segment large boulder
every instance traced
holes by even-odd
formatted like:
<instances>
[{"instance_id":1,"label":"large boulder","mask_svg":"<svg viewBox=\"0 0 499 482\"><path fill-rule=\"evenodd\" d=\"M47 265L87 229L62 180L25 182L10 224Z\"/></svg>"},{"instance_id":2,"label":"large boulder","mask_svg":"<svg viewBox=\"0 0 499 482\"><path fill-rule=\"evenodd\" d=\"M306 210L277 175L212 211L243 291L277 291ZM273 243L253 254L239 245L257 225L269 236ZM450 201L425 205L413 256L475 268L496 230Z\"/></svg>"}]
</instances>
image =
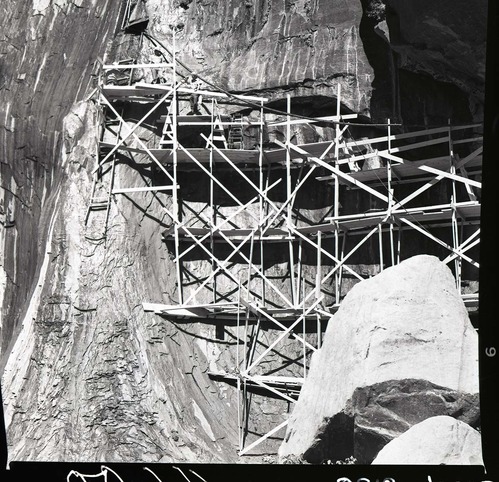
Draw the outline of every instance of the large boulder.
<instances>
[{"instance_id":1,"label":"large boulder","mask_svg":"<svg viewBox=\"0 0 499 482\"><path fill-rule=\"evenodd\" d=\"M392 464L457 465L483 465L480 433L465 423L448 416L435 416L415 425L406 432L386 445L380 452L372 463L388 465Z\"/></svg>"},{"instance_id":2,"label":"large boulder","mask_svg":"<svg viewBox=\"0 0 499 482\"><path fill-rule=\"evenodd\" d=\"M340 460L353 456L361 463L370 463L382 447L412 426L432 416L448 414L473 426L478 425L478 339L456 287L454 278L448 267L433 256L421 255L409 259L357 285L348 293L336 315L329 321L322 348L312 356L309 374L289 421L287 434L279 452L281 460L301 458L312 463Z\"/></svg>"}]
</instances>

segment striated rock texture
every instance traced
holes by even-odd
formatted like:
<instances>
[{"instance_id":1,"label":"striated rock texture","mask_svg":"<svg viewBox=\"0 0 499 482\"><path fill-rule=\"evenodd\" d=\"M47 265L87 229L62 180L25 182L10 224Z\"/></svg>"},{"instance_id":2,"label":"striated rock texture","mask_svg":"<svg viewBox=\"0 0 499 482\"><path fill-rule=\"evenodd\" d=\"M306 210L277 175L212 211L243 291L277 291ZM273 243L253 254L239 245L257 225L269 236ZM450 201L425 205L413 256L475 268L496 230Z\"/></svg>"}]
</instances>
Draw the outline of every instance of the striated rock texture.
<instances>
[{"instance_id":1,"label":"striated rock texture","mask_svg":"<svg viewBox=\"0 0 499 482\"><path fill-rule=\"evenodd\" d=\"M6 351L34 287L33 283L41 265L45 240L57 190L64 176L62 142L63 120L75 102L90 94L93 64L97 57L104 55L107 43L116 27L120 4L109 0L97 1L37 0L33 1L4 2L0 7L1 28L0 39L0 203L2 211L7 211L15 223L13 227L0 229L0 251L2 255L0 266L0 328L2 354Z\"/></svg>"},{"instance_id":2,"label":"striated rock texture","mask_svg":"<svg viewBox=\"0 0 499 482\"><path fill-rule=\"evenodd\" d=\"M240 90L263 90L271 99L280 100L287 91L294 97L306 99L308 106L332 112L339 84L342 88L342 104L346 110L358 112L383 123L388 117L399 122L418 124L446 123L450 117L455 123L482 119L485 64L485 30L487 7L486 0L471 3L464 0L440 2L412 2L405 0L367 0L332 2L325 0L261 0L216 2L212 0L170 1L148 0L147 7L150 14L150 32L159 39L171 38L170 26L175 26L179 58L195 71L226 88Z\"/></svg>"},{"instance_id":3,"label":"striated rock texture","mask_svg":"<svg viewBox=\"0 0 499 482\"><path fill-rule=\"evenodd\" d=\"M409 430L386 445L374 459L373 464L389 465L394 464L455 465L483 465L480 433L465 423L448 416L435 416L413 426Z\"/></svg>"},{"instance_id":4,"label":"striated rock texture","mask_svg":"<svg viewBox=\"0 0 499 482\"><path fill-rule=\"evenodd\" d=\"M124 197L113 200L107 246L99 243L104 213L93 214L87 230L83 225L95 156L95 109L89 98L93 87L92 67L98 56L110 62L131 57L151 61L152 47L137 34L119 32L125 1L93 0L14 0L0 4L2 23L0 38L0 149L1 207L15 223L11 227L0 226L0 319L2 390L6 409L10 460L205 461L234 461L237 444L236 399L234 388L208 380L206 370L228 370L234 366L236 331L223 326L224 340L216 336L214 327L195 324L177 325L142 312L142 301L171 302L177 295L173 263L159 236L166 226L163 205L171 202L161 194ZM326 115L334 114L338 84L342 86L342 108L385 121L385 116L419 123L467 121L481 116L485 2L455 2L456 13L449 16L435 4L422 7L392 1L389 19L381 2L366 1L332 2L313 0L279 1L147 0L150 17L148 31L171 48L171 24L177 28L176 41L180 59L218 85L233 89L261 92L282 106L285 92L293 96L293 109L305 114ZM254 396L252 404L262 411L250 427L256 437L286 418L286 404ZM117 186L136 186L152 175L149 164L132 171L123 163L117 167ZM439 22L425 21L425 38L431 39L431 49L422 46L411 21L419 25L429 11ZM475 53L467 57L466 66L449 67L463 50ZM292 360L300 358L284 340L279 351ZM269 440L261 452L275 451L279 441ZM262 334L262 347L272 339L272 332ZM404 57L395 57L403 36ZM401 17L400 29L391 20L395 12ZM378 35L380 31L391 36L390 42Z\"/></svg>"},{"instance_id":5,"label":"striated rock texture","mask_svg":"<svg viewBox=\"0 0 499 482\"><path fill-rule=\"evenodd\" d=\"M207 378L206 370L218 358L220 350L208 343L214 335L210 329L196 328L194 337L189 335L192 325L180 328L144 312L140 303L152 296L162 297L162 290L169 296L175 292L169 261L164 259L160 233L164 228L159 197L138 196L113 211L106 247L98 239L103 227L103 212L94 215L87 231L83 225L85 200L90 189L89 170L92 166L94 107L80 102L66 119L65 139L76 134L77 118L83 123L76 148L68 152L64 188L59 190L51 218L44 259L29 308L22 322L22 330L9 356L2 379L11 460L199 461L211 462L234 461L236 457L237 422L223 389L219 389ZM119 165L115 186L138 185L140 174L131 175Z\"/></svg>"},{"instance_id":6,"label":"striated rock texture","mask_svg":"<svg viewBox=\"0 0 499 482\"><path fill-rule=\"evenodd\" d=\"M291 91L294 96L323 96L331 98L336 95L338 83L342 85L345 106L356 112L368 113L373 71L364 52L358 29L362 18L362 7L360 2L330 2L326 0L300 1L281 0L277 1L259 0L242 2L233 0L221 3L211 0L179 2L169 2L169 8L164 8L164 1L150 0L147 5L151 15L151 32L161 39L170 36L169 25L175 25L179 31L177 38L180 58L196 71L202 73L227 88L241 90L268 90L271 97L280 99L285 91Z\"/></svg>"},{"instance_id":7,"label":"striated rock texture","mask_svg":"<svg viewBox=\"0 0 499 482\"><path fill-rule=\"evenodd\" d=\"M475 426L478 422L478 338L456 289L453 277L449 269L435 257L421 255L409 259L354 287L346 296L339 310L329 323L321 350L312 357L310 372L291 416L285 440L279 450L280 457L298 456L310 462L319 463L325 460L340 460L353 456L361 463L370 463L382 446L418 422L435 415L453 416Z\"/></svg>"}]
</instances>

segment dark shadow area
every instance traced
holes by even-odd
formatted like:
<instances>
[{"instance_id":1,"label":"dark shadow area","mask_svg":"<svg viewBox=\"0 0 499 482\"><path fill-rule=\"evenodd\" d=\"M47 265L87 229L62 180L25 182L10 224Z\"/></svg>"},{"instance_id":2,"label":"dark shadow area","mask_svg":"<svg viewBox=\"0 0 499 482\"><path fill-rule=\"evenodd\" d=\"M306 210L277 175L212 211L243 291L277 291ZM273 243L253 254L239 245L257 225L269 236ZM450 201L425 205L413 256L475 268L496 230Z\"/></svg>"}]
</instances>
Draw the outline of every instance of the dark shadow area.
<instances>
[{"instance_id":1,"label":"dark shadow area","mask_svg":"<svg viewBox=\"0 0 499 482\"><path fill-rule=\"evenodd\" d=\"M334 417L324 419L320 433L311 447L307 449L303 456L309 463L316 464L325 463L330 460L331 462L342 461L354 455L354 418L344 413L338 413ZM332 456L335 459L331 460Z\"/></svg>"},{"instance_id":2,"label":"dark shadow area","mask_svg":"<svg viewBox=\"0 0 499 482\"><path fill-rule=\"evenodd\" d=\"M225 162L223 167L215 167L213 173L219 183L213 181L213 201L215 206L237 206L236 198L244 205L257 196L260 185L260 179L258 169L246 170L246 180ZM316 170L298 190L294 205L298 209L307 209L311 210L325 208L331 205L332 189L327 183L315 179L322 171ZM180 187L180 194L182 201L210 203L210 179L208 175L200 171L196 173L180 171L177 176ZM276 203L282 203L286 201L286 169L282 168L263 171L262 186L263 190L280 180L277 185L267 192L267 198ZM309 171L305 167L302 172L298 169L292 169L291 174L291 185L293 190Z\"/></svg>"}]
</instances>

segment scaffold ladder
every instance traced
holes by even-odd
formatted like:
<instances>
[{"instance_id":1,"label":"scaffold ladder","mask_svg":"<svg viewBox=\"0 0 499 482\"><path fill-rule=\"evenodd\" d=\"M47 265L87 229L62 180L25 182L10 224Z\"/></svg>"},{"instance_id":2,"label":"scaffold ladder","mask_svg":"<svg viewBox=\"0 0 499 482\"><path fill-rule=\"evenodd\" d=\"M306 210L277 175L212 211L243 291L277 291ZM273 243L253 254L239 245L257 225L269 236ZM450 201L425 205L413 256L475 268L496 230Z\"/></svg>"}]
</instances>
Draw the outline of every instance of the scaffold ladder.
<instances>
[{"instance_id":1,"label":"scaffold ladder","mask_svg":"<svg viewBox=\"0 0 499 482\"><path fill-rule=\"evenodd\" d=\"M235 123L239 123L241 124L231 125L229 132L228 145L230 149L243 149L242 117L241 113L235 113L232 117L232 121Z\"/></svg>"},{"instance_id":2,"label":"scaffold ladder","mask_svg":"<svg viewBox=\"0 0 499 482\"><path fill-rule=\"evenodd\" d=\"M105 133L108 132L115 134L115 142L119 141L122 129L122 112L119 117L108 119L106 116L101 126L101 133L97 141L97 148L96 165L98 168L93 174L91 193L86 215L85 220L85 225L87 227L91 211L95 211L106 210L105 216L104 227L102 237L106 239L112 197L113 192L117 152L114 153L110 159L111 163L109 176L106 176L107 172L105 166L100 165L100 159L106 154L109 149L108 147L104 147L100 144L104 139ZM108 178L107 183L104 177Z\"/></svg>"},{"instance_id":3,"label":"scaffold ladder","mask_svg":"<svg viewBox=\"0 0 499 482\"><path fill-rule=\"evenodd\" d=\"M173 118L172 114L171 103L168 107L167 113L165 117L165 121L163 126L161 139L160 142L160 148L173 148L174 142Z\"/></svg>"},{"instance_id":4,"label":"scaffold ladder","mask_svg":"<svg viewBox=\"0 0 499 482\"><path fill-rule=\"evenodd\" d=\"M226 149L228 148L227 138L226 138L224 129L216 100L213 100L212 107L212 129L206 144L206 148L209 148L210 140L213 144L215 146Z\"/></svg>"}]
</instances>

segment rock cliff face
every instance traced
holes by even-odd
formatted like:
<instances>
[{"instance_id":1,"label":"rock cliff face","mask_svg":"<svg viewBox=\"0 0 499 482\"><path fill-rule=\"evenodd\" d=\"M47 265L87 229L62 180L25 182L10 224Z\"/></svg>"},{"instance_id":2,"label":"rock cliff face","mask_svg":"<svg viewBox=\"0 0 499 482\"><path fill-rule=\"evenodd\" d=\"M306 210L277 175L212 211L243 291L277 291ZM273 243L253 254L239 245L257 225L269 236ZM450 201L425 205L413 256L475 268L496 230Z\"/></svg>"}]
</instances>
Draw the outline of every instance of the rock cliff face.
<instances>
[{"instance_id":1,"label":"rock cliff face","mask_svg":"<svg viewBox=\"0 0 499 482\"><path fill-rule=\"evenodd\" d=\"M414 257L356 285L346 296L339 310L329 323L321 350L312 357L310 372L291 416L285 440L279 451L280 457L299 456L310 462L319 463L325 460L341 460L353 456L361 463L370 463L378 451L389 441L416 423L435 415L451 415L475 426L478 421L478 337L470 322L465 308L455 288L452 274L437 258L424 255Z\"/></svg>"},{"instance_id":2,"label":"rock cliff face","mask_svg":"<svg viewBox=\"0 0 499 482\"><path fill-rule=\"evenodd\" d=\"M106 248L96 240L104 221L98 213L86 230L83 223L94 161L95 107L88 99L93 87L92 67L98 56L110 61L132 57L149 62L153 49L138 36L118 31L126 2L87 0L5 1L0 7L2 19L0 74L0 171L3 224L0 228L0 319L3 392L11 460L200 461L235 461L237 441L236 398L232 388L210 381L206 370L232 367L237 333L226 329L224 341L216 337L214 328L191 324L176 326L141 311L142 301L172 301L176 293L173 264L159 237L165 227L164 198L143 195L114 202ZM453 2L455 14L437 4L391 1L329 2L324 0L272 1L148 0L149 32L170 47L172 24L177 30L176 41L180 60L221 87L265 93L279 107L286 92L292 93L294 109L305 114L330 115L334 110L338 85L342 85L342 109L383 121L388 117L420 124L439 122L481 120L485 3ZM285 418L285 404L257 401L267 415L254 421L254 430L259 434ZM118 169L117 182L122 186L136 186L147 172ZM270 442L262 451L276 449L278 442Z\"/></svg>"},{"instance_id":3,"label":"rock cliff face","mask_svg":"<svg viewBox=\"0 0 499 482\"><path fill-rule=\"evenodd\" d=\"M0 96L2 111L0 115L2 211L8 211L16 226L0 230L0 243L2 247L2 284L5 288L0 295L3 300L1 312L2 351L5 351L32 291L35 277L40 268L49 219L53 209L57 189L64 174L61 149L63 122L73 103L87 95L94 60L105 52L106 43L116 27L119 7L109 1L88 3L88 2L59 1L9 2L1 6L2 30L0 41L2 56L0 67Z\"/></svg>"}]
</instances>

